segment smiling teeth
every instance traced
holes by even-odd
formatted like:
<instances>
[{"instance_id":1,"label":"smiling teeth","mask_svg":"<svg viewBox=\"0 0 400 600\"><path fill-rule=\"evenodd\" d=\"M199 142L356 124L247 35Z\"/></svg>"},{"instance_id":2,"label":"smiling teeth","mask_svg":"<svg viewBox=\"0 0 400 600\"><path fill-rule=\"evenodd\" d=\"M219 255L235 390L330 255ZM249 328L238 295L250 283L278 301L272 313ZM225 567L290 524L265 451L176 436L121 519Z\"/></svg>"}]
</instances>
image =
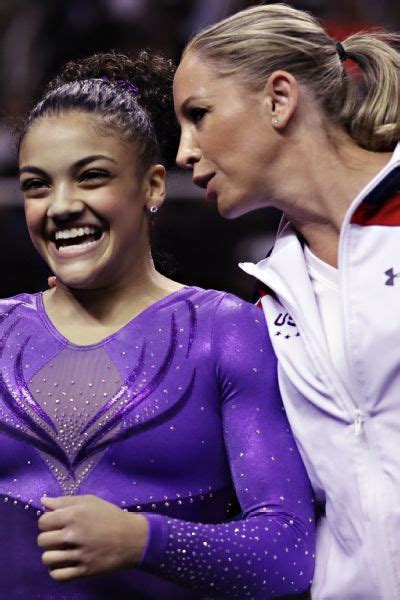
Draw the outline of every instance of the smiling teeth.
<instances>
[{"instance_id":1,"label":"smiling teeth","mask_svg":"<svg viewBox=\"0 0 400 600\"><path fill-rule=\"evenodd\" d=\"M69 246L60 246L58 249L59 252L64 254L73 253L89 248L98 244L98 241L90 241L88 242L84 242L80 244Z\"/></svg>"},{"instance_id":2,"label":"smiling teeth","mask_svg":"<svg viewBox=\"0 0 400 600\"><path fill-rule=\"evenodd\" d=\"M66 239L81 237L87 235L91 235L96 233L96 229L92 227L86 226L87 227L74 228L57 231L55 233L55 240Z\"/></svg>"}]
</instances>

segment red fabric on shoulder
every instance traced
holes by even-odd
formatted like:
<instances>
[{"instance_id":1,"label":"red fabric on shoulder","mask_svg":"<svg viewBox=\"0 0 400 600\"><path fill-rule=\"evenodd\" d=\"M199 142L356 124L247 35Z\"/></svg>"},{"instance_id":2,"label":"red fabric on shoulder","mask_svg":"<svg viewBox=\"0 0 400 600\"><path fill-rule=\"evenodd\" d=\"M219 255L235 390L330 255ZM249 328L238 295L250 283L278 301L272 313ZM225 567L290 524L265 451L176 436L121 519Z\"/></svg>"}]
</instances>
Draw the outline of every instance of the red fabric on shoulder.
<instances>
[{"instance_id":1,"label":"red fabric on shoulder","mask_svg":"<svg viewBox=\"0 0 400 600\"><path fill-rule=\"evenodd\" d=\"M393 226L400 226L400 193L399 193L387 200L384 204L374 205L367 203L363 203L355 210L350 223L367 226L370 225Z\"/></svg>"},{"instance_id":2,"label":"red fabric on shoulder","mask_svg":"<svg viewBox=\"0 0 400 600\"><path fill-rule=\"evenodd\" d=\"M269 295L273 295L272 291L267 285L262 282L258 280L256 282L256 290L259 295L259 297L255 304L256 304L257 307L262 308L262 306L261 301L263 297Z\"/></svg>"}]
</instances>

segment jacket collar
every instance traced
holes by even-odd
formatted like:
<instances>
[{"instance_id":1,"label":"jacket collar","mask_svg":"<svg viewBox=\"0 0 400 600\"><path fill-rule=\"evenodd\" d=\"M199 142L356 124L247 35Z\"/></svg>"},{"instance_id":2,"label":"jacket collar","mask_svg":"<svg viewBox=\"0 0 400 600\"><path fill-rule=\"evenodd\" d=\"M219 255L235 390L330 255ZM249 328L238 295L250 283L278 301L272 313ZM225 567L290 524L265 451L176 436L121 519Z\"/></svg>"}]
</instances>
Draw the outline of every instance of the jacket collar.
<instances>
[{"instance_id":1,"label":"jacket collar","mask_svg":"<svg viewBox=\"0 0 400 600\"><path fill-rule=\"evenodd\" d=\"M302 244L295 230L284 215L279 226L274 246L267 257L256 264L249 262L239 263L239 267L248 274L255 277L271 288L280 296L290 298L293 294L288 294L288 288L300 290L304 288L304 283L308 282L305 287L309 288L309 278L304 263ZM381 205L387 199L400 192L400 143L399 141L389 162L365 187L352 202L345 216L342 229L350 223L353 215L358 207L364 202L373 205Z\"/></svg>"}]
</instances>

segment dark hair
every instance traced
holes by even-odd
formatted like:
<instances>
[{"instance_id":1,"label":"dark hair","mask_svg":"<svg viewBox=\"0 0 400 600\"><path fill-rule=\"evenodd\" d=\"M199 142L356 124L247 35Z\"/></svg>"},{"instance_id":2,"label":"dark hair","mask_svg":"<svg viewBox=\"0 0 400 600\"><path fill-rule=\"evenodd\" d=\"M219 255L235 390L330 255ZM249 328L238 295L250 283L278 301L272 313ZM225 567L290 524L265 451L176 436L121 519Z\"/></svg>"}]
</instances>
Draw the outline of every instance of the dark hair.
<instances>
[{"instance_id":1,"label":"dark hair","mask_svg":"<svg viewBox=\"0 0 400 600\"><path fill-rule=\"evenodd\" d=\"M179 134L174 114L172 95L172 82L175 69L171 60L142 50L135 58L113 52L95 54L84 59L68 62L60 73L47 87L42 98L32 109L20 130L19 146L30 126L36 119L46 116L59 114L71 110L78 110L100 116L104 125L118 130L129 139L134 140L138 147L142 163L145 168L161 160L167 167L174 164L178 144Z\"/></svg>"}]
</instances>

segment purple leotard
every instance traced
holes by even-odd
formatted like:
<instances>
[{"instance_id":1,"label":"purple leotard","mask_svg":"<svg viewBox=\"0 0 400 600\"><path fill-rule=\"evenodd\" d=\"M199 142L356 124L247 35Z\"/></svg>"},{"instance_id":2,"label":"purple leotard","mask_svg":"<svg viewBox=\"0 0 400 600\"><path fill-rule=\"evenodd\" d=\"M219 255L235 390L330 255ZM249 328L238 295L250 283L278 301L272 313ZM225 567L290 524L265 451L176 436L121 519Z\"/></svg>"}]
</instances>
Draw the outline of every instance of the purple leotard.
<instances>
[{"instance_id":1,"label":"purple leotard","mask_svg":"<svg viewBox=\"0 0 400 600\"><path fill-rule=\"evenodd\" d=\"M68 342L51 324L44 311L41 295L24 295L0 302L0 597L10 599L96 600L110 598L144 600L186 600L198 598L262 599L307 589L313 570L314 520L311 489L284 414L277 387L276 364L260 310L228 294L186 287L153 304L114 335L93 346L78 346ZM68 583L53 582L41 562L41 553L36 545L38 516L41 512L41 495L55 496L73 494L94 494L126 510L146 512L150 525L150 539L140 566L107 576ZM243 512L242 520L224 522L235 489Z\"/></svg>"}]
</instances>

